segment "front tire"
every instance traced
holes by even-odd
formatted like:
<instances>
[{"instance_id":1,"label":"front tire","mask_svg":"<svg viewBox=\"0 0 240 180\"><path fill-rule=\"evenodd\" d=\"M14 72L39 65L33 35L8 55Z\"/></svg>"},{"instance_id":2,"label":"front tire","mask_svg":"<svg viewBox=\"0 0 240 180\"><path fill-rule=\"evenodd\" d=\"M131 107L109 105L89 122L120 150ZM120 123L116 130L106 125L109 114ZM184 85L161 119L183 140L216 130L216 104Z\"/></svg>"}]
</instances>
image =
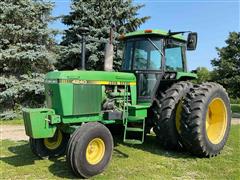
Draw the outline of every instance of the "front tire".
<instances>
[{"instance_id":1,"label":"front tire","mask_svg":"<svg viewBox=\"0 0 240 180\"><path fill-rule=\"evenodd\" d=\"M69 165L75 174L80 177L88 178L101 173L106 168L110 161L112 156L113 146L113 139L111 134L107 127L97 122L91 122L82 125L81 127L76 130L70 139L67 150L67 161Z\"/></svg>"},{"instance_id":2,"label":"front tire","mask_svg":"<svg viewBox=\"0 0 240 180\"><path fill-rule=\"evenodd\" d=\"M195 86L192 90L187 96L183 104L183 108L181 128L181 134L183 141L184 145L191 153L200 157L210 157L218 155L223 148L227 141L230 129L231 121L231 115L230 104L228 96L224 88L220 85L216 83L203 83L203 84Z\"/></svg>"},{"instance_id":3,"label":"front tire","mask_svg":"<svg viewBox=\"0 0 240 180\"><path fill-rule=\"evenodd\" d=\"M62 155L65 154L66 149L69 138L69 134L63 133L61 130L57 129L55 134L54 137L50 138L35 139L30 137L30 139L29 141L32 152L39 157L45 159L43 158L48 158L57 157Z\"/></svg>"}]
</instances>

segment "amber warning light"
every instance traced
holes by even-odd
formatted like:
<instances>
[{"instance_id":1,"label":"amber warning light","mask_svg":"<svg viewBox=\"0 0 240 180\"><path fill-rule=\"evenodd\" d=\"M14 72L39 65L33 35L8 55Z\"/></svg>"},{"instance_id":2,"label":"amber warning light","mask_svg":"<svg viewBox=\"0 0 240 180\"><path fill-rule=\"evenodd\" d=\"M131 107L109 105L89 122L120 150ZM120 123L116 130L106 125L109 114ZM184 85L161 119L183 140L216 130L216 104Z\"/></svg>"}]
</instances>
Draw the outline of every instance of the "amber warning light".
<instances>
[{"instance_id":1,"label":"amber warning light","mask_svg":"<svg viewBox=\"0 0 240 180\"><path fill-rule=\"evenodd\" d=\"M150 29L148 29L143 32L147 33L152 33L152 30Z\"/></svg>"}]
</instances>

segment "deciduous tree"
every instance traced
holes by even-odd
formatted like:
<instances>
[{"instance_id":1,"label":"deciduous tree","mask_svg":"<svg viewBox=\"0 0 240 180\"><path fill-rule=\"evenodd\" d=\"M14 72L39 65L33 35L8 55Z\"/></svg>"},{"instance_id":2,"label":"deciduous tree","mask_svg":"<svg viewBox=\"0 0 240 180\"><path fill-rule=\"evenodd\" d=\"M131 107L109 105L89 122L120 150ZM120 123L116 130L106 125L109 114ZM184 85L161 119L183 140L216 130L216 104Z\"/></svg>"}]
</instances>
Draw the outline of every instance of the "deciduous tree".
<instances>
[{"instance_id":1,"label":"deciduous tree","mask_svg":"<svg viewBox=\"0 0 240 180\"><path fill-rule=\"evenodd\" d=\"M240 32L230 32L228 39L224 42L226 42L226 46L221 48L215 48L218 52L218 57L212 60L212 64L214 68L213 75L213 79L223 85L227 90L231 97L235 98L240 97Z\"/></svg>"}]
</instances>

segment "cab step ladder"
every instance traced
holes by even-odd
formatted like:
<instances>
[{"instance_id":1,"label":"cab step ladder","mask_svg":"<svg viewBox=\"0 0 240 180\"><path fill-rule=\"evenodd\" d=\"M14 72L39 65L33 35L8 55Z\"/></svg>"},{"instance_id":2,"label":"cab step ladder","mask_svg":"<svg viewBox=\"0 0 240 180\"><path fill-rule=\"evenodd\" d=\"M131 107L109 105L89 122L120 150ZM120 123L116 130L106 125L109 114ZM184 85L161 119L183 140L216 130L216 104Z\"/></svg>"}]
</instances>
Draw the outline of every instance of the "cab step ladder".
<instances>
[{"instance_id":1,"label":"cab step ladder","mask_svg":"<svg viewBox=\"0 0 240 180\"><path fill-rule=\"evenodd\" d=\"M123 116L124 132L123 142L129 144L141 144L144 142L145 128L145 118L138 117L134 116L128 116L128 105L129 107L128 98L128 87L125 83L124 98ZM140 138L136 139L137 138L130 138L132 139L126 138L129 136L127 136L129 132L131 132L140 133L141 137L141 140ZM133 123L138 125L141 127L135 127L129 126L129 123Z\"/></svg>"}]
</instances>

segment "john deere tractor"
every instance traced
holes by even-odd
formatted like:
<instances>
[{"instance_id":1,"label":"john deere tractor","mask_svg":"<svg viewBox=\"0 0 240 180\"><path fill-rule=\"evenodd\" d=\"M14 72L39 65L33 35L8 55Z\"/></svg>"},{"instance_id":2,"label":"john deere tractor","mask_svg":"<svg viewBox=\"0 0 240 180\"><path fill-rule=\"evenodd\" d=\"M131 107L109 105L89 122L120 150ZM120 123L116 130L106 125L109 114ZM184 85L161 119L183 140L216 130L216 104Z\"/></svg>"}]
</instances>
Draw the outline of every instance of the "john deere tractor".
<instances>
[{"instance_id":1,"label":"john deere tractor","mask_svg":"<svg viewBox=\"0 0 240 180\"><path fill-rule=\"evenodd\" d=\"M229 99L225 90L221 85L210 82L199 84L192 84L191 80L196 79L197 75L187 71L186 50L195 50L197 43L197 33L189 32L186 40L181 32L167 32L159 30L140 30L120 36L124 46L123 64L120 72L112 72L112 51L106 53L105 64L105 71L90 71L84 70L84 57L82 59L82 69L70 71L55 71L47 73L45 79L46 108L28 109L23 109L23 115L26 133L30 138L30 145L33 152L40 157L53 157L66 154L67 162L74 173L78 176L88 178L103 172L111 160L113 149L113 143L114 125L116 131L122 130L123 143L142 144L146 135L152 131L156 134L157 142L165 148L173 150L184 149L199 157L210 157L218 155L225 145L229 134L231 115ZM84 39L82 54L84 56ZM110 42L107 47L112 47Z\"/></svg>"}]
</instances>

